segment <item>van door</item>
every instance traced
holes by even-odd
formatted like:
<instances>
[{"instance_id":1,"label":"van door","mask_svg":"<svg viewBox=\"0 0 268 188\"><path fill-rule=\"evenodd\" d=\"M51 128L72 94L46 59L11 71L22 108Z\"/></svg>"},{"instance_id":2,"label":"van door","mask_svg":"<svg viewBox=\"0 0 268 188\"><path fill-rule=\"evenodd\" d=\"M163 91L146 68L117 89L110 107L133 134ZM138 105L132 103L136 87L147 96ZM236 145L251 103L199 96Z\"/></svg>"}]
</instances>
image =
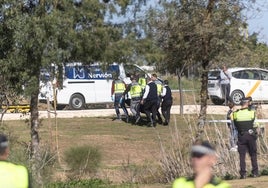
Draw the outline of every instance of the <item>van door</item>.
<instances>
[{"instance_id":1,"label":"van door","mask_svg":"<svg viewBox=\"0 0 268 188\"><path fill-rule=\"evenodd\" d=\"M95 102L97 103L112 102L111 97L111 90L113 79L113 75L118 76L120 76L119 69L119 65L117 64L111 64L113 65L109 65L107 68L103 68L99 66L91 66L91 68L95 75Z\"/></svg>"}]
</instances>

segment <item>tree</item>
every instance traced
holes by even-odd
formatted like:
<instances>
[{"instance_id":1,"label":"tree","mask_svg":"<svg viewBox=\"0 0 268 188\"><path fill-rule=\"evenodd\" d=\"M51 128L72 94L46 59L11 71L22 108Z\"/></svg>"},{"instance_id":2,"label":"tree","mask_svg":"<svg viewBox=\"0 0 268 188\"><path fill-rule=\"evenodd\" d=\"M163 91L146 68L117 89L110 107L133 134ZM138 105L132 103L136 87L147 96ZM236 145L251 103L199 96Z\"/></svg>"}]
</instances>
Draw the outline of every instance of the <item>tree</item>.
<instances>
[{"instance_id":1,"label":"tree","mask_svg":"<svg viewBox=\"0 0 268 188\"><path fill-rule=\"evenodd\" d=\"M97 0L76 0L72 1L58 0L31 0L23 1L11 0L5 1L0 2L1 8L0 32L3 36L0 42L1 48L0 60L1 64L1 75L5 75L5 81L6 85L12 87L18 93L23 93L30 97L30 106L31 116L30 120L31 128L31 152L32 170L34 178L39 185L43 184L40 172L41 153L40 148L40 136L38 131L40 124L38 114L38 101L40 72L41 68L48 67L53 63L59 65L65 62L74 61L80 61L89 64L93 62L103 62L107 63L114 62L126 62L131 56L132 50L128 48L134 45L129 44L134 41L131 35L123 37L124 35L122 28L108 22L104 22L107 11L107 5L111 9L115 6L105 4ZM123 3L124 1L118 1L119 5Z\"/></svg>"},{"instance_id":2,"label":"tree","mask_svg":"<svg viewBox=\"0 0 268 188\"><path fill-rule=\"evenodd\" d=\"M155 39L158 41L158 46L164 51L166 63L160 64L166 69L174 73L175 68L179 69L188 68L193 65L199 65L199 70L201 77L201 85L200 98L201 104L198 125L200 134L205 124L208 94L207 92L208 70L215 62L222 63L221 60L229 56L233 56L235 51L236 52L240 50L240 46L244 40L241 30L247 29L242 14L243 7L240 0L230 1L218 1L214 0L202 1L197 0L189 1L182 0L180 1L164 1L163 6L164 8L154 15L153 20L151 16Z\"/></svg>"}]
</instances>

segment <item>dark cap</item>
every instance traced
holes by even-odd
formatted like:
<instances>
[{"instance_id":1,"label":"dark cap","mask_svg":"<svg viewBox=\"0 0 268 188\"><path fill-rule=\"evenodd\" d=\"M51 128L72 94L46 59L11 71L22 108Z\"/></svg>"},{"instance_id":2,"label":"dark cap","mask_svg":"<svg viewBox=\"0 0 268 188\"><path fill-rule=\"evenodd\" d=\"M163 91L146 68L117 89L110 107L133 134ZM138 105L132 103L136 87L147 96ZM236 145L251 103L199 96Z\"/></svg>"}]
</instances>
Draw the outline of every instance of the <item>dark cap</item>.
<instances>
[{"instance_id":1,"label":"dark cap","mask_svg":"<svg viewBox=\"0 0 268 188\"><path fill-rule=\"evenodd\" d=\"M252 97L251 96L247 96L249 97L245 97L250 101L252 101Z\"/></svg>"},{"instance_id":2,"label":"dark cap","mask_svg":"<svg viewBox=\"0 0 268 188\"><path fill-rule=\"evenodd\" d=\"M6 148L8 145L8 140L6 136L2 134L0 134L0 147L2 148Z\"/></svg>"},{"instance_id":3,"label":"dark cap","mask_svg":"<svg viewBox=\"0 0 268 188\"><path fill-rule=\"evenodd\" d=\"M195 144L192 146L191 152L192 154L194 153L198 153L203 155L214 154L215 154L215 148L207 141L202 141L201 143Z\"/></svg>"},{"instance_id":4,"label":"dark cap","mask_svg":"<svg viewBox=\"0 0 268 188\"><path fill-rule=\"evenodd\" d=\"M252 101L252 97L245 97L241 99L241 104L243 105L244 104Z\"/></svg>"}]
</instances>

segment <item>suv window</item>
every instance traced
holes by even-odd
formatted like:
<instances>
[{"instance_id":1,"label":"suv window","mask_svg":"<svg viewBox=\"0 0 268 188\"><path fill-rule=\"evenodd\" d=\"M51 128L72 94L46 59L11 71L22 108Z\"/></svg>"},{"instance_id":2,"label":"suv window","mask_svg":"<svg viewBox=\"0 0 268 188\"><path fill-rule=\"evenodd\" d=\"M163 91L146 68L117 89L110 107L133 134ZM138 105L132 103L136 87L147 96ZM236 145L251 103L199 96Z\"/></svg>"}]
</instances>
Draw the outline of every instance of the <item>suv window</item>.
<instances>
[{"instance_id":1,"label":"suv window","mask_svg":"<svg viewBox=\"0 0 268 188\"><path fill-rule=\"evenodd\" d=\"M264 71L260 71L260 79L263 80L268 80L268 72Z\"/></svg>"},{"instance_id":2,"label":"suv window","mask_svg":"<svg viewBox=\"0 0 268 188\"><path fill-rule=\"evenodd\" d=\"M208 79L211 80L216 80L220 79L220 71L218 70L214 70L216 71L209 71L208 75Z\"/></svg>"},{"instance_id":3,"label":"suv window","mask_svg":"<svg viewBox=\"0 0 268 188\"><path fill-rule=\"evenodd\" d=\"M238 79L257 79L255 78L254 77L254 72L251 70L244 70L240 71L237 71L232 73L232 76Z\"/></svg>"}]
</instances>

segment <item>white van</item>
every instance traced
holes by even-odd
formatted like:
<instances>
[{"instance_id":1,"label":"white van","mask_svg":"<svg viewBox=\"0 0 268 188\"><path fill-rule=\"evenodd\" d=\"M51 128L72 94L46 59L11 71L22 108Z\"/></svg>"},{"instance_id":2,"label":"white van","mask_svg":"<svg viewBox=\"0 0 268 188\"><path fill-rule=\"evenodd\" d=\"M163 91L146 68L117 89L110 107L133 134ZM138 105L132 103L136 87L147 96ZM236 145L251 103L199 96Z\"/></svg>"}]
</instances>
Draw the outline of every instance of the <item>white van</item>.
<instances>
[{"instance_id":1,"label":"white van","mask_svg":"<svg viewBox=\"0 0 268 188\"><path fill-rule=\"evenodd\" d=\"M67 63L63 68L63 83L61 87L57 86L55 90L57 105L58 108L68 105L70 109L77 110L86 108L86 104L103 103L107 103L112 102L111 97L111 88L113 79L113 75L119 75L119 78L123 80L125 79L127 74L134 75L134 74L138 77L142 77L147 78L149 75L138 66L134 64L126 64L128 65L118 64L114 63L105 68L98 64L85 65L81 63ZM54 101L53 93L53 89L51 79L56 85L57 81L53 78L49 77L47 72L43 70L42 80L40 85L40 89L39 100L47 100L48 97L50 102ZM51 72L55 74L60 71L55 66L52 71L48 71L50 75L54 75Z\"/></svg>"},{"instance_id":2,"label":"white van","mask_svg":"<svg viewBox=\"0 0 268 188\"><path fill-rule=\"evenodd\" d=\"M268 102L268 70L257 68L229 68L228 71L231 71L232 77L230 84L231 85L230 92L230 98L233 103L237 105L240 104L241 98L251 96L254 102ZM224 98L222 95L220 84L220 69L215 69L210 71L209 70L208 79L208 94L213 103L217 105L220 105L224 103Z\"/></svg>"}]
</instances>

